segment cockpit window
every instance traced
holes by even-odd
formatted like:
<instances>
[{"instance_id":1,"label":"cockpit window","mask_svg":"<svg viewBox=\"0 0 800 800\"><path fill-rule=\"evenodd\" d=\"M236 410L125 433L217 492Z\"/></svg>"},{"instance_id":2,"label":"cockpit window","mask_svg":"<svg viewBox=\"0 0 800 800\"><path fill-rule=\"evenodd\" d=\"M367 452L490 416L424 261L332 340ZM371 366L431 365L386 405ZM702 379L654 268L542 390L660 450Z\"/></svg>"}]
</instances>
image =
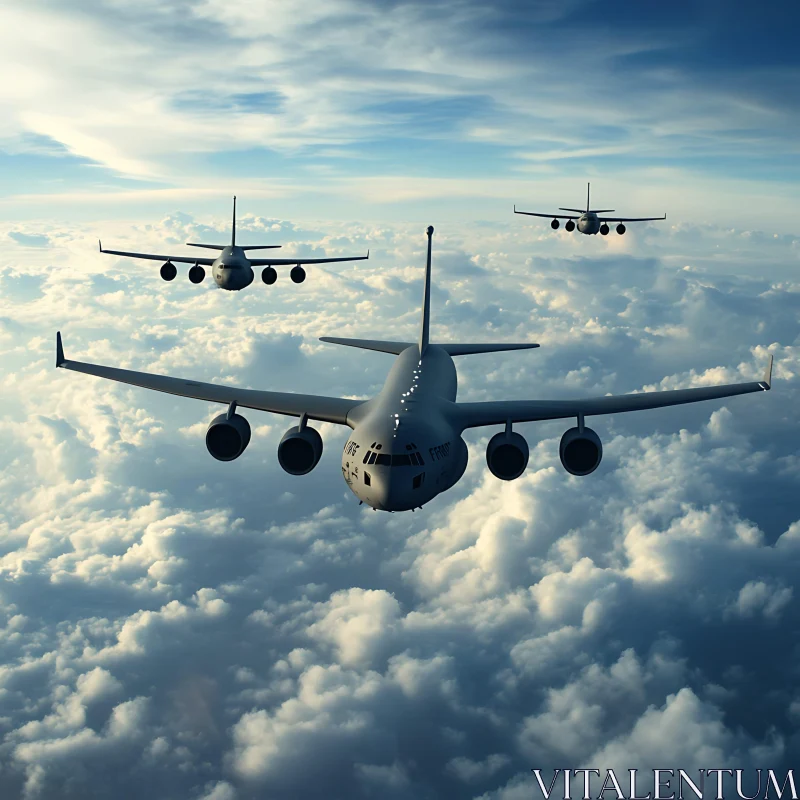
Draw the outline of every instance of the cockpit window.
<instances>
[{"instance_id":1,"label":"cockpit window","mask_svg":"<svg viewBox=\"0 0 800 800\"><path fill-rule=\"evenodd\" d=\"M392 457L392 466L411 466L411 460L408 454L394 454Z\"/></svg>"},{"instance_id":2,"label":"cockpit window","mask_svg":"<svg viewBox=\"0 0 800 800\"><path fill-rule=\"evenodd\" d=\"M380 466L391 466L391 455L387 453L378 454L375 463Z\"/></svg>"}]
</instances>

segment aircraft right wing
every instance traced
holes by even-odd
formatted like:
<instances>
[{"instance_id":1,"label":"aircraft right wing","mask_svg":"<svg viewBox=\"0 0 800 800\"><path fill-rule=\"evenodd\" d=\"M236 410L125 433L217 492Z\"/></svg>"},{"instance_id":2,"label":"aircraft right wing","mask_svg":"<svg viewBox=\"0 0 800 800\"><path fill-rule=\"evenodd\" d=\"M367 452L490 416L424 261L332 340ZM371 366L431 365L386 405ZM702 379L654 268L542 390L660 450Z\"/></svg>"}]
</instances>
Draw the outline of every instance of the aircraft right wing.
<instances>
[{"instance_id":1,"label":"aircraft right wing","mask_svg":"<svg viewBox=\"0 0 800 800\"><path fill-rule=\"evenodd\" d=\"M365 260L369 258L369 250L366 256L354 257L312 258L277 258L249 259L251 266L281 266L311 264L316 264Z\"/></svg>"},{"instance_id":2,"label":"aircraft right wing","mask_svg":"<svg viewBox=\"0 0 800 800\"><path fill-rule=\"evenodd\" d=\"M452 403L452 419L463 428L477 427L514 422L526 422L608 414L658 408L675 405L722 398L771 389L773 358L771 354L763 380L759 381L686 389L636 393L621 395L569 400L535 401L496 401L465 403Z\"/></svg>"},{"instance_id":3,"label":"aircraft right wing","mask_svg":"<svg viewBox=\"0 0 800 800\"><path fill-rule=\"evenodd\" d=\"M658 221L666 219L666 214L660 217L650 218L623 218L601 217L599 218L601 222L628 222L651 221Z\"/></svg>"},{"instance_id":4,"label":"aircraft right wing","mask_svg":"<svg viewBox=\"0 0 800 800\"><path fill-rule=\"evenodd\" d=\"M514 213L524 215L547 218L552 219L569 219L573 220L578 219L578 216L572 215L563 215L547 214L534 212L530 212L518 211L514 205Z\"/></svg>"},{"instance_id":5,"label":"aircraft right wing","mask_svg":"<svg viewBox=\"0 0 800 800\"><path fill-rule=\"evenodd\" d=\"M173 262L197 264L208 266L213 264L215 259L191 256L172 256L131 252L108 250L103 249L101 242L99 242L100 252L106 254L111 254L126 257L154 260L164 262L169 261Z\"/></svg>"},{"instance_id":6,"label":"aircraft right wing","mask_svg":"<svg viewBox=\"0 0 800 800\"><path fill-rule=\"evenodd\" d=\"M360 400L236 388L228 385L203 383L166 376L109 367L65 359L60 331L56 339L57 349L56 366L67 369L169 394L212 402L228 404L235 402L237 406L300 418L304 413L311 419L345 425L349 425L348 414L366 401Z\"/></svg>"}]
</instances>

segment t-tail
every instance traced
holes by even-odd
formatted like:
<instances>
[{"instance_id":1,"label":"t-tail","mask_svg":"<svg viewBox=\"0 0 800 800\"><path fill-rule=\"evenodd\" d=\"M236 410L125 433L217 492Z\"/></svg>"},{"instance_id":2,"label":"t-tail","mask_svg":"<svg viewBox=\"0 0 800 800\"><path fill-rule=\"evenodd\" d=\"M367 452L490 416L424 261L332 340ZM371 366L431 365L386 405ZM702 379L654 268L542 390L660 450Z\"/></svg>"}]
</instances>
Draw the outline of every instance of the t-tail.
<instances>
[{"instance_id":1,"label":"t-tail","mask_svg":"<svg viewBox=\"0 0 800 800\"><path fill-rule=\"evenodd\" d=\"M432 244L433 226L429 226L426 231L428 239L423 295L422 314L419 339L416 346L422 358L430 344L430 313ZM483 343L436 343L435 347L440 347L452 356L537 348L539 344L531 343L485 344ZM321 337L320 341L398 355L407 349L416 345L411 342L357 339L334 337Z\"/></svg>"},{"instance_id":2,"label":"t-tail","mask_svg":"<svg viewBox=\"0 0 800 800\"><path fill-rule=\"evenodd\" d=\"M233 197L232 232L230 248L236 247L236 196ZM227 247L223 245L196 243L185 243L189 246L223 251ZM251 250L270 249L280 248L282 245L247 245L239 248L245 251Z\"/></svg>"}]
</instances>

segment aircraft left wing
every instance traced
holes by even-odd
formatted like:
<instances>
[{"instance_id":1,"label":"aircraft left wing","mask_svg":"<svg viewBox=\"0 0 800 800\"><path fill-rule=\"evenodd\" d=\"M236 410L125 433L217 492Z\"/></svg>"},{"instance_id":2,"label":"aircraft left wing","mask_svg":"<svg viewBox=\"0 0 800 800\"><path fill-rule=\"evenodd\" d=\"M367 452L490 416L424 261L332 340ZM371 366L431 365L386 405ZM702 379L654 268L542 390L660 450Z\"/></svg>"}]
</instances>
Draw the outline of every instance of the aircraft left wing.
<instances>
[{"instance_id":1,"label":"aircraft left wing","mask_svg":"<svg viewBox=\"0 0 800 800\"><path fill-rule=\"evenodd\" d=\"M133 371L76 361L67 360L64 355L60 331L56 339L57 349L56 366L74 371L178 396L226 404L235 403L241 407L296 417L305 414L311 419L345 425L349 425L348 414L365 401L321 396L243 389L225 385L198 382L160 375Z\"/></svg>"},{"instance_id":2,"label":"aircraft left wing","mask_svg":"<svg viewBox=\"0 0 800 800\"><path fill-rule=\"evenodd\" d=\"M762 381L678 390L639 393L616 396L608 396L562 401L495 401L471 403L454 403L450 415L463 429L468 428L507 423L536 421L627 412L722 398L770 389L773 358L770 354L768 365Z\"/></svg>"},{"instance_id":3,"label":"aircraft left wing","mask_svg":"<svg viewBox=\"0 0 800 800\"><path fill-rule=\"evenodd\" d=\"M599 218L601 222L628 222L651 221L657 221L666 219L666 214L660 217L648 218L617 218L607 217L603 216Z\"/></svg>"},{"instance_id":4,"label":"aircraft left wing","mask_svg":"<svg viewBox=\"0 0 800 800\"><path fill-rule=\"evenodd\" d=\"M201 264L199 265L210 266L214 263L214 258L207 258L191 256L172 256L131 252L108 250L102 248L101 242L99 242L99 248L101 253L118 255L119 256L144 259L160 261L164 262L168 261L182 263Z\"/></svg>"},{"instance_id":5,"label":"aircraft left wing","mask_svg":"<svg viewBox=\"0 0 800 800\"><path fill-rule=\"evenodd\" d=\"M567 219L576 220L583 212L581 212L577 215L561 215L519 211L514 207L514 213L517 214L554 219ZM559 209L563 211L567 209Z\"/></svg>"},{"instance_id":6,"label":"aircraft left wing","mask_svg":"<svg viewBox=\"0 0 800 800\"><path fill-rule=\"evenodd\" d=\"M369 258L369 250L366 256L354 257L345 257L323 258L312 259L296 258L266 258L248 259L252 266L275 266L292 265L315 264L365 260Z\"/></svg>"}]
</instances>

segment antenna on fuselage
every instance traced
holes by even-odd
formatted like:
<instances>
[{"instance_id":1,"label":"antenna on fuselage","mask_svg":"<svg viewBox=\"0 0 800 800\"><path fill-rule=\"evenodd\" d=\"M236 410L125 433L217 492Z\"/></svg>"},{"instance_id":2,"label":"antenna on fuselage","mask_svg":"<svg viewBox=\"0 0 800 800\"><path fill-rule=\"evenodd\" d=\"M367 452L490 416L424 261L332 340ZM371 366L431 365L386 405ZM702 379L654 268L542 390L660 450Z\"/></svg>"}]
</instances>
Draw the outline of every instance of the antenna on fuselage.
<instances>
[{"instance_id":1,"label":"antenna on fuselage","mask_svg":"<svg viewBox=\"0 0 800 800\"><path fill-rule=\"evenodd\" d=\"M235 246L236 232L236 196L233 196L233 208L232 231L232 236L231 247Z\"/></svg>"},{"instance_id":2,"label":"antenna on fuselage","mask_svg":"<svg viewBox=\"0 0 800 800\"><path fill-rule=\"evenodd\" d=\"M429 342L430 308L430 288L431 266L431 259L432 237L434 230L433 226L429 226L427 229L428 242L426 268L424 283L424 289L421 328L419 343L420 358L424 354Z\"/></svg>"}]
</instances>

